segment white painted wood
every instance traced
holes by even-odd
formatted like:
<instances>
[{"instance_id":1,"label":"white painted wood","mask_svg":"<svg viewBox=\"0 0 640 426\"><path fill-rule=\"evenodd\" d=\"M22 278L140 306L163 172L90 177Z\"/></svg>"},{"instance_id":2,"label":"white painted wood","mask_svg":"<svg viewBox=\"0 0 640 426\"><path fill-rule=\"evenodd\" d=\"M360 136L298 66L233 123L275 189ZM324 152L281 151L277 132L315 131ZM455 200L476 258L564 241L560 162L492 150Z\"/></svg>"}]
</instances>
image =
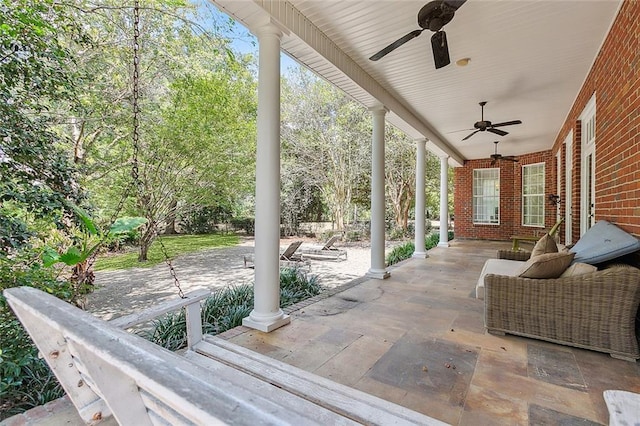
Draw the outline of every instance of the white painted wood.
<instances>
[{"instance_id":1,"label":"white painted wood","mask_svg":"<svg viewBox=\"0 0 640 426\"><path fill-rule=\"evenodd\" d=\"M196 352L231 366L261 379L289 392L294 393L363 424L396 425L443 425L444 423L406 408L365 393L252 351L232 343L213 336L205 336L203 341L195 347Z\"/></svg>"},{"instance_id":2,"label":"white painted wood","mask_svg":"<svg viewBox=\"0 0 640 426\"><path fill-rule=\"evenodd\" d=\"M372 141L372 151L371 192L371 222L370 226L371 238L371 247L370 252L371 264L366 276L377 279L387 279L390 275L385 266L385 258L384 254L385 246L385 139L385 116L388 110L383 107L370 108L373 122Z\"/></svg>"},{"instance_id":3,"label":"white painted wood","mask_svg":"<svg viewBox=\"0 0 640 426\"><path fill-rule=\"evenodd\" d=\"M355 423L350 417L332 409L305 387L295 390L284 389L233 366L187 351L187 356L183 358L135 335L126 332L37 289L23 287L4 290L4 294L10 306L29 331L38 330L31 335L41 351L51 345L50 337L63 336L65 351L78 360L86 379L73 383L78 389L87 390L95 401L98 395L106 400L118 421L123 424L181 424L213 425L222 424L247 425L350 425ZM70 396L82 410L92 405L86 401L86 394L71 390ZM369 401L373 411L391 404L364 394L359 400ZM430 419L406 409L402 409L411 418ZM351 395L344 397L337 394L335 398L352 405ZM66 379L57 368L54 372L59 378ZM98 416L105 419L108 413L106 409ZM73 368L76 380L81 376L77 369ZM84 420L90 424L92 419L85 414ZM330 381L319 378L321 383ZM263 367L271 368L267 362ZM96 392L91 391L89 382ZM413 422L421 424L437 423Z\"/></svg>"},{"instance_id":4,"label":"white painted wood","mask_svg":"<svg viewBox=\"0 0 640 426\"><path fill-rule=\"evenodd\" d=\"M282 33L278 27L270 23L263 23L256 31L259 43L257 137L255 210L255 240L254 259L255 271L254 294L254 306L249 316L243 319L244 326L267 332L289 323L290 319L280 308L279 253L280 229L280 40Z\"/></svg>"},{"instance_id":5,"label":"white painted wood","mask_svg":"<svg viewBox=\"0 0 640 426\"><path fill-rule=\"evenodd\" d=\"M205 289L201 289L187 293L184 299L178 299L163 303L140 312L110 320L110 324L121 329L125 329L148 322L160 316L170 312L175 311L181 308L193 304L197 304L211 295L210 290Z\"/></svg>"},{"instance_id":6,"label":"white painted wood","mask_svg":"<svg viewBox=\"0 0 640 426\"><path fill-rule=\"evenodd\" d=\"M91 360L85 364L88 374L111 410L118 423L122 425L128 425L151 426L152 424L139 393L138 387L132 378L123 372L118 366L109 364L106 360L95 353L96 348L90 348L81 344L76 345L70 338L68 344L71 351L80 359Z\"/></svg>"},{"instance_id":7,"label":"white painted wood","mask_svg":"<svg viewBox=\"0 0 640 426\"><path fill-rule=\"evenodd\" d=\"M573 175L573 130L571 130L565 139L565 217L565 235L564 244L567 245L573 244L572 228L573 224L573 181L572 183Z\"/></svg>"},{"instance_id":8,"label":"white painted wood","mask_svg":"<svg viewBox=\"0 0 640 426\"><path fill-rule=\"evenodd\" d=\"M448 204L448 159L445 155L440 158L440 169L441 173L440 178L440 214L439 247L449 247L448 236L448 221L449 217Z\"/></svg>"},{"instance_id":9,"label":"white painted wood","mask_svg":"<svg viewBox=\"0 0 640 426\"><path fill-rule=\"evenodd\" d=\"M187 344L188 348L191 348L200 341L202 340L202 327L201 308L199 303L194 303L186 306L186 320L187 340Z\"/></svg>"},{"instance_id":10,"label":"white painted wood","mask_svg":"<svg viewBox=\"0 0 640 426\"><path fill-rule=\"evenodd\" d=\"M425 185L426 141L423 137L415 141L416 145L416 163L415 186L415 216L414 239L414 245L415 249L412 257L417 258L427 258L425 239L425 223L426 219L425 214L426 204Z\"/></svg>"},{"instance_id":11,"label":"white painted wood","mask_svg":"<svg viewBox=\"0 0 640 426\"><path fill-rule=\"evenodd\" d=\"M640 425L640 394L618 390L605 390L603 394L609 413L609 426L636 426Z\"/></svg>"},{"instance_id":12,"label":"white painted wood","mask_svg":"<svg viewBox=\"0 0 640 426\"><path fill-rule=\"evenodd\" d=\"M98 422L100 418L108 417L112 413L106 404L85 382L76 365L77 363L70 352L64 334L58 329L51 329L48 319L31 309L16 309L12 303L12 299L10 295L13 289L3 291L16 315L36 344L41 354L72 401L83 421L88 424L93 424Z\"/></svg>"}]
</instances>

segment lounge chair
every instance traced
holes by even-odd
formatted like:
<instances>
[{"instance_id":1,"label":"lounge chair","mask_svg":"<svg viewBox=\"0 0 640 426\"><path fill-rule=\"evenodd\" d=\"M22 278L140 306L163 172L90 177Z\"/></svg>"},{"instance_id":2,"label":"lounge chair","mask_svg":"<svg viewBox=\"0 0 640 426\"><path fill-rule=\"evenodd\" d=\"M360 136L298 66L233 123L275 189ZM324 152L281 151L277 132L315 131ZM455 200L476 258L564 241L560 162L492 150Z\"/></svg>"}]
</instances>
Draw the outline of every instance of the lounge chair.
<instances>
[{"instance_id":1,"label":"lounge chair","mask_svg":"<svg viewBox=\"0 0 640 426\"><path fill-rule=\"evenodd\" d=\"M333 247L334 243L340 239L340 236L334 234L330 239L326 241L324 245L320 247L314 247L303 249L301 250L303 258L307 257L312 258L327 258L335 260L347 260L347 251L338 249Z\"/></svg>"},{"instance_id":2,"label":"lounge chair","mask_svg":"<svg viewBox=\"0 0 640 426\"><path fill-rule=\"evenodd\" d=\"M302 241L294 241L281 253L279 258L281 267L295 267L310 266L309 262L304 260L300 254L296 253L298 249L302 243ZM244 255L244 268L254 268L254 253Z\"/></svg>"}]
</instances>

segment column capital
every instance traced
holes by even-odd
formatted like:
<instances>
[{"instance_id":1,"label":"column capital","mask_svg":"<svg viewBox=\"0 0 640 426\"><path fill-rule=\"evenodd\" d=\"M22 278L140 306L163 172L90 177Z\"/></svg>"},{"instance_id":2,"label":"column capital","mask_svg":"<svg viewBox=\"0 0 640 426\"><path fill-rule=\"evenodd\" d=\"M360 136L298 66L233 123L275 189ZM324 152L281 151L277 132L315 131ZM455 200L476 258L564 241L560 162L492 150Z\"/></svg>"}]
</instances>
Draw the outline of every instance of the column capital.
<instances>
[{"instance_id":1,"label":"column capital","mask_svg":"<svg viewBox=\"0 0 640 426\"><path fill-rule=\"evenodd\" d=\"M437 156L442 160L447 160L451 157L450 156L446 154L444 154Z\"/></svg>"},{"instance_id":2,"label":"column capital","mask_svg":"<svg viewBox=\"0 0 640 426\"><path fill-rule=\"evenodd\" d=\"M428 141L428 139L426 138L417 138L413 140L416 144L421 145L421 144L426 146L426 144Z\"/></svg>"},{"instance_id":3,"label":"column capital","mask_svg":"<svg viewBox=\"0 0 640 426\"><path fill-rule=\"evenodd\" d=\"M384 115L389 112L389 109L382 105L376 105L378 106L369 107L368 110L374 115L380 114Z\"/></svg>"},{"instance_id":4,"label":"column capital","mask_svg":"<svg viewBox=\"0 0 640 426\"><path fill-rule=\"evenodd\" d=\"M258 38L271 35L276 36L279 40L283 36L283 32L280 26L276 24L273 20L269 20L269 21L255 28L254 33Z\"/></svg>"}]
</instances>

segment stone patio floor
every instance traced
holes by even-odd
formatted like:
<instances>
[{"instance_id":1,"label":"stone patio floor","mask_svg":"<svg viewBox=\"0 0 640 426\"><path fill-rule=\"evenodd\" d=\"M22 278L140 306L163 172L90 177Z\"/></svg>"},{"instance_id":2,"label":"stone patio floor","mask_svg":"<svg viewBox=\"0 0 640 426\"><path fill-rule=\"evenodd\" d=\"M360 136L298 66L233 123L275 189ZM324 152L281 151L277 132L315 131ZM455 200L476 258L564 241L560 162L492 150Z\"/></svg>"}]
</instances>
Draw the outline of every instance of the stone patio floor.
<instances>
[{"instance_id":1,"label":"stone patio floor","mask_svg":"<svg viewBox=\"0 0 640 426\"><path fill-rule=\"evenodd\" d=\"M602 394L607 388L640 392L640 364L613 359L609 355L515 336L494 336L485 331L483 321L483 301L475 299L474 287L485 259L495 257L496 249L509 247L510 243L454 240L449 248L432 248L427 259L408 259L392 269L390 278L382 281L366 279L332 296L293 311L291 324L268 334L241 327L229 331L224 336L234 343L455 425L577 425L608 424L608 413Z\"/></svg>"}]
</instances>

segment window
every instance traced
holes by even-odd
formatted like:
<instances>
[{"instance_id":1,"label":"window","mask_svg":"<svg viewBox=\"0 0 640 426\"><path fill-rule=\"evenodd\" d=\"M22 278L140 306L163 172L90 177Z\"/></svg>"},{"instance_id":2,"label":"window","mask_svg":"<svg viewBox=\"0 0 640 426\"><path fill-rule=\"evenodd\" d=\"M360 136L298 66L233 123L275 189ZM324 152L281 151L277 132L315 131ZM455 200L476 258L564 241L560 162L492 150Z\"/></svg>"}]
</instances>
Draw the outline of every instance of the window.
<instances>
[{"instance_id":1,"label":"window","mask_svg":"<svg viewBox=\"0 0 640 426\"><path fill-rule=\"evenodd\" d=\"M477 169L473 171L473 222L479 224L499 224L500 185L499 178L499 168L493 168L491 169Z\"/></svg>"},{"instance_id":2,"label":"window","mask_svg":"<svg viewBox=\"0 0 640 426\"><path fill-rule=\"evenodd\" d=\"M544 226L545 190L545 163L536 164L526 165L522 167L522 189L523 199L522 222L524 226Z\"/></svg>"}]
</instances>

